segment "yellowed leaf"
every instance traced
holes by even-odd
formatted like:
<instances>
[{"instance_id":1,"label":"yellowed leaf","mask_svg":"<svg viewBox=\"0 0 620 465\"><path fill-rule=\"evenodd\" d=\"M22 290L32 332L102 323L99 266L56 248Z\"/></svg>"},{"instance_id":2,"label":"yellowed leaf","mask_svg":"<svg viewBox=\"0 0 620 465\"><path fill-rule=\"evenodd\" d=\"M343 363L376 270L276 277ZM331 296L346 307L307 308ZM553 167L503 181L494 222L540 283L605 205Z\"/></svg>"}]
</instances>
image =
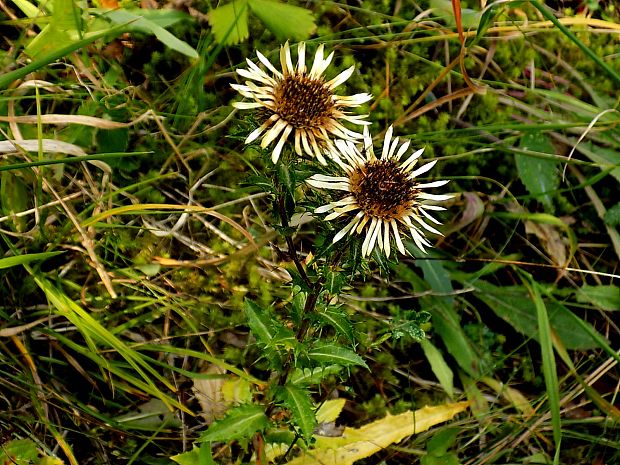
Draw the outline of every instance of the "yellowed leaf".
<instances>
[{"instance_id":1,"label":"yellowed leaf","mask_svg":"<svg viewBox=\"0 0 620 465\"><path fill-rule=\"evenodd\" d=\"M231 377L223 383L221 390L224 400L230 403L241 404L246 403L250 403L252 399L252 395L249 381L246 380L239 377Z\"/></svg>"},{"instance_id":2,"label":"yellowed leaf","mask_svg":"<svg viewBox=\"0 0 620 465\"><path fill-rule=\"evenodd\" d=\"M338 398L340 399L331 399L324 402L320 407L316 413L316 419L318 423L332 422L336 420L344 407L346 399Z\"/></svg>"},{"instance_id":3,"label":"yellowed leaf","mask_svg":"<svg viewBox=\"0 0 620 465\"><path fill-rule=\"evenodd\" d=\"M526 418L531 418L535 413L533 408L525 396L519 391L504 384L490 377L484 377L480 380L491 388L499 395L508 402Z\"/></svg>"},{"instance_id":4,"label":"yellowed leaf","mask_svg":"<svg viewBox=\"0 0 620 465\"><path fill-rule=\"evenodd\" d=\"M341 437L329 437L315 436L316 441L313 449L305 451L300 456L287 463L291 465L351 465L356 461L370 456L375 453L410 436L427 430L433 426L449 420L469 407L469 402L460 402L434 406L428 406L414 411L410 411L394 416L389 414L384 418L358 428L345 428Z\"/></svg>"}]
</instances>

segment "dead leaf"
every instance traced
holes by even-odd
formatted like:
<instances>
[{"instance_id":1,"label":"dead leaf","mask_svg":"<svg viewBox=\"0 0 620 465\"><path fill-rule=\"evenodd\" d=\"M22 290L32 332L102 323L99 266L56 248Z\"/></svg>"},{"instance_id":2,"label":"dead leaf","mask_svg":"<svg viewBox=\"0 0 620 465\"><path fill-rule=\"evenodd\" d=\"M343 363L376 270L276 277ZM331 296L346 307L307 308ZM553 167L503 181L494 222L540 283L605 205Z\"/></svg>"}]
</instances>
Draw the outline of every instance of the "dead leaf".
<instances>
[{"instance_id":1,"label":"dead leaf","mask_svg":"<svg viewBox=\"0 0 620 465\"><path fill-rule=\"evenodd\" d=\"M557 227L549 224L541 223L537 223L530 221L525 221L525 230L527 234L532 234L536 236L547 253L548 253L554 264L560 267L565 267L568 265L567 260L567 245L563 239Z\"/></svg>"},{"instance_id":2,"label":"dead leaf","mask_svg":"<svg viewBox=\"0 0 620 465\"><path fill-rule=\"evenodd\" d=\"M211 424L217 419L222 418L229 407L229 403L225 400L222 390L226 380L226 377L215 377L207 379L194 379L193 391L201 407L200 415L204 418L207 424ZM226 370L215 365L211 365L203 374L222 375L226 374Z\"/></svg>"},{"instance_id":3,"label":"dead leaf","mask_svg":"<svg viewBox=\"0 0 620 465\"><path fill-rule=\"evenodd\" d=\"M475 192L463 192L462 197L464 205L463 211L459 218L452 222L448 228L447 234L460 230L467 226L476 220L482 217L485 211L485 205L481 198Z\"/></svg>"},{"instance_id":4,"label":"dead leaf","mask_svg":"<svg viewBox=\"0 0 620 465\"><path fill-rule=\"evenodd\" d=\"M449 420L469 406L467 401L423 408L393 416L389 414L384 418L358 428L345 428L341 436L335 437L315 436L315 448L302 452L302 455L290 461L287 465L351 465L356 461L370 456L375 453L410 436L427 430L433 426Z\"/></svg>"}]
</instances>

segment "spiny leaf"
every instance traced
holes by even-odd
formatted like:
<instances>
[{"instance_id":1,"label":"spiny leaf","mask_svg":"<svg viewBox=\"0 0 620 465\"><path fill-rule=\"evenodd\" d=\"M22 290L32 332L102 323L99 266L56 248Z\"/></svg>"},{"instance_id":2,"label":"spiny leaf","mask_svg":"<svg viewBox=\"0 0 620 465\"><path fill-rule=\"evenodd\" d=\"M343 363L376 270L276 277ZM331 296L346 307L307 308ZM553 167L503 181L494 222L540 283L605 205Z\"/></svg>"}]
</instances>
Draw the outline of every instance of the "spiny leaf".
<instances>
[{"instance_id":1,"label":"spiny leaf","mask_svg":"<svg viewBox=\"0 0 620 465\"><path fill-rule=\"evenodd\" d=\"M198 440L199 442L210 441L230 441L243 438L248 438L257 431L265 429L269 423L264 411L263 407L256 405L244 405L231 410L224 419L217 421L210 426L208 430L202 433Z\"/></svg>"},{"instance_id":2,"label":"spiny leaf","mask_svg":"<svg viewBox=\"0 0 620 465\"><path fill-rule=\"evenodd\" d=\"M361 357L351 350L336 344L318 344L308 352L308 357L312 360L324 364L335 364L345 366L352 366L357 365L369 368Z\"/></svg>"},{"instance_id":3,"label":"spiny leaf","mask_svg":"<svg viewBox=\"0 0 620 465\"><path fill-rule=\"evenodd\" d=\"M32 439L16 439L0 445L0 463L5 464L11 464L34 463L38 457L37 445Z\"/></svg>"},{"instance_id":4,"label":"spiny leaf","mask_svg":"<svg viewBox=\"0 0 620 465\"><path fill-rule=\"evenodd\" d=\"M211 449L209 444L201 444L199 449L194 444L192 450L171 457L169 458L180 465L216 465L211 453Z\"/></svg>"},{"instance_id":5,"label":"spiny leaf","mask_svg":"<svg viewBox=\"0 0 620 465\"><path fill-rule=\"evenodd\" d=\"M248 299L246 299L244 303L245 311L249 326L252 332L257 339L257 340L266 345L270 343L275 336L277 332L272 320L268 316L265 311L254 302Z\"/></svg>"},{"instance_id":6,"label":"spiny leaf","mask_svg":"<svg viewBox=\"0 0 620 465\"><path fill-rule=\"evenodd\" d=\"M308 391L291 385L286 385L279 388L276 396L278 400L284 404L290 411L296 424L299 428L305 441L309 442L316 424L314 408Z\"/></svg>"},{"instance_id":7,"label":"spiny leaf","mask_svg":"<svg viewBox=\"0 0 620 465\"><path fill-rule=\"evenodd\" d=\"M319 318L331 326L340 334L345 337L349 342L353 342L353 327L346 312L334 307L329 307L318 314Z\"/></svg>"},{"instance_id":8,"label":"spiny leaf","mask_svg":"<svg viewBox=\"0 0 620 465\"><path fill-rule=\"evenodd\" d=\"M290 381L293 384L297 386L304 386L318 384L329 375L338 373L344 368L339 365L328 365L328 366L302 369L296 368L291 376Z\"/></svg>"}]
</instances>

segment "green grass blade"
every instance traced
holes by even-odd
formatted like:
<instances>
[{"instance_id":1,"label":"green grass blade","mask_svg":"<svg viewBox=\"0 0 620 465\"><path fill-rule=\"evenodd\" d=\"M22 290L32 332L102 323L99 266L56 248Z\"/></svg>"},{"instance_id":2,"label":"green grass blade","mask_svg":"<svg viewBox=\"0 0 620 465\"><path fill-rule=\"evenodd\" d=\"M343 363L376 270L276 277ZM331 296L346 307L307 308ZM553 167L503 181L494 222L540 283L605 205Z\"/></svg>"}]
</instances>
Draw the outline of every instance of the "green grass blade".
<instances>
[{"instance_id":1,"label":"green grass blade","mask_svg":"<svg viewBox=\"0 0 620 465\"><path fill-rule=\"evenodd\" d=\"M24 77L30 73L35 71L53 62L58 60L79 49L92 43L101 38L107 37L111 39L127 30L127 24L122 24L99 32L48 53L35 60L29 64L20 68L0 76L0 90L8 87L11 83Z\"/></svg>"},{"instance_id":2,"label":"green grass blade","mask_svg":"<svg viewBox=\"0 0 620 465\"><path fill-rule=\"evenodd\" d=\"M48 252L40 253L24 254L0 259L0 269L4 269L13 267L19 265L27 264L36 261L45 260L63 253L65 253L61 251L54 252Z\"/></svg>"},{"instance_id":3,"label":"green grass blade","mask_svg":"<svg viewBox=\"0 0 620 465\"><path fill-rule=\"evenodd\" d=\"M560 23L554 15L550 12L548 8L536 0L532 0L531 3L534 7L538 9L545 18L550 21L593 61L613 79L620 85L620 75L591 50L572 33L567 27Z\"/></svg>"},{"instance_id":4,"label":"green grass blade","mask_svg":"<svg viewBox=\"0 0 620 465\"><path fill-rule=\"evenodd\" d=\"M103 326L89 314L61 291L40 275L34 274L35 281L43 291L55 309L62 315L68 319L88 338L102 343L111 347L119 353L143 379L146 383L161 400L169 404L168 399L155 385L153 378L164 384L167 388L174 392L174 386L141 357L139 353L129 347Z\"/></svg>"},{"instance_id":5,"label":"green grass blade","mask_svg":"<svg viewBox=\"0 0 620 465\"><path fill-rule=\"evenodd\" d=\"M71 157L67 157L50 160L41 160L37 161L11 164L0 166L0 172L5 171L17 170L27 168L42 166L61 164L70 164L93 160L99 160L104 161L108 159L122 158L125 157L150 154L152 152L138 152L126 153L117 153L95 154Z\"/></svg>"},{"instance_id":6,"label":"green grass blade","mask_svg":"<svg viewBox=\"0 0 620 465\"><path fill-rule=\"evenodd\" d=\"M527 288L536 306L538 321L538 328L542 357L542 367L549 403L555 447L554 465L559 464L559 456L562 434L561 429L560 406L559 386L552 340L551 328L546 307L542 297L539 285L533 279L531 275L521 272L523 283Z\"/></svg>"}]
</instances>

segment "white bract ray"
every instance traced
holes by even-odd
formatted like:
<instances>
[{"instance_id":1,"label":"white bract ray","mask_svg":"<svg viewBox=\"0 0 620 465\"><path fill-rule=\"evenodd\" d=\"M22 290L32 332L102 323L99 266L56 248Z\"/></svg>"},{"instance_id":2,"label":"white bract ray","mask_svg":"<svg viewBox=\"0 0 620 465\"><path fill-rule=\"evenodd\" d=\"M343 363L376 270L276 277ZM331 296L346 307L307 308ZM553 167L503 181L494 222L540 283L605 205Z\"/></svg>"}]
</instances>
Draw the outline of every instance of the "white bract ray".
<instances>
[{"instance_id":1,"label":"white bract ray","mask_svg":"<svg viewBox=\"0 0 620 465\"><path fill-rule=\"evenodd\" d=\"M339 198L316 209L315 214L328 214L324 220L333 221L341 217L348 220L333 239L334 244L348 235L363 234L362 257L370 255L375 246L389 258L392 248L392 238L399 253L407 254L401 236L409 236L420 250L425 253L430 244L424 233L442 234L431 224L442 224L428 212L445 210L445 208L430 202L441 202L454 197L449 194L429 194L425 190L444 186L449 180L418 182L417 177L429 171L437 162L433 161L413 170L424 149L418 150L400 162L409 149L410 141L399 144L399 139L393 136L392 126L386 132L380 158L375 157L371 137L366 127L363 134L362 149L352 141L336 140L328 155L344 175L336 176L316 173L305 181L314 188L344 192Z\"/></svg>"},{"instance_id":2,"label":"white bract ray","mask_svg":"<svg viewBox=\"0 0 620 465\"><path fill-rule=\"evenodd\" d=\"M324 155L333 149L333 139L360 140L363 135L344 126L342 122L363 127L369 124L365 119L368 115L351 114L348 110L360 106L371 99L371 95L364 93L347 96L336 95L333 90L348 80L356 69L351 67L343 71L330 80L325 79L324 75L334 56L333 52L324 59L324 46L320 45L316 51L313 63L309 72L306 63L306 43L300 42L297 48L297 64L294 65L288 42L281 47L279 57L281 72L263 54L257 51L258 62L264 66L265 70L248 59L246 69L238 69L237 74L246 81L242 84L231 84L232 88L252 102L234 102L233 107L243 110L251 109L256 110L260 121L259 127L250 134L244 143L248 144L260 138L262 148L275 144L272 154L272 161L277 164L286 142L291 138L295 153L300 156L305 155L317 158L322 165L327 163Z\"/></svg>"}]
</instances>

